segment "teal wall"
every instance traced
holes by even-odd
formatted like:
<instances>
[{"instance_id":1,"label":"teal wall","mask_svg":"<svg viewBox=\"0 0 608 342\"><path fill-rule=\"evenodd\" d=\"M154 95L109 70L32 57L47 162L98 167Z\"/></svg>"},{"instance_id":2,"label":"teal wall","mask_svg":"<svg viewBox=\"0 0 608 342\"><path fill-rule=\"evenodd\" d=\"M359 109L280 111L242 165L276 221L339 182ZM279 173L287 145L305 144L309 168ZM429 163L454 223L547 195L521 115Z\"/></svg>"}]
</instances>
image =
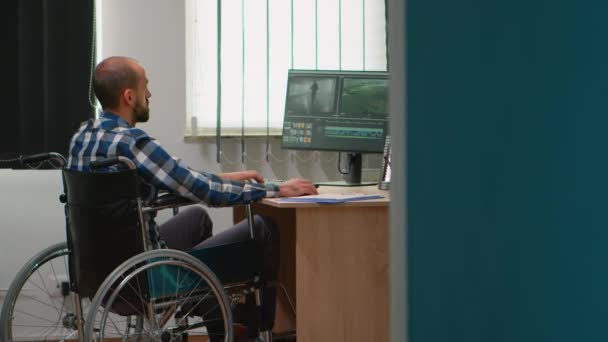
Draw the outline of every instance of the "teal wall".
<instances>
[{"instance_id":1,"label":"teal wall","mask_svg":"<svg viewBox=\"0 0 608 342\"><path fill-rule=\"evenodd\" d=\"M408 276L408 318L410 342L567 341L608 341L608 158L608 1L464 0L406 0L407 170L408 234L407 238Z\"/></svg>"}]
</instances>

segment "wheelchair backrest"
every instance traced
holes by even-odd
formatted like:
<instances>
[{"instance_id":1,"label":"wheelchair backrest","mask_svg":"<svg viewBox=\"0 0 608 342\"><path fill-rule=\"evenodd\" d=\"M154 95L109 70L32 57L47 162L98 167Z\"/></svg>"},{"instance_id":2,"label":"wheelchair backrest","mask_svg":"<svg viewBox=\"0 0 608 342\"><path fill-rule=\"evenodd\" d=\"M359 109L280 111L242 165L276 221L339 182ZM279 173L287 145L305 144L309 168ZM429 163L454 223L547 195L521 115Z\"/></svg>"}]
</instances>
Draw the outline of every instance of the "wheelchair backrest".
<instances>
[{"instance_id":1,"label":"wheelchair backrest","mask_svg":"<svg viewBox=\"0 0 608 342\"><path fill-rule=\"evenodd\" d=\"M71 286L83 297L92 298L103 281L116 267L129 258L144 251L144 244L138 202L141 197L142 184L135 170L131 170L109 173L92 173L63 170L63 179L67 197L66 214L68 245L71 251L70 257Z\"/></svg>"}]
</instances>

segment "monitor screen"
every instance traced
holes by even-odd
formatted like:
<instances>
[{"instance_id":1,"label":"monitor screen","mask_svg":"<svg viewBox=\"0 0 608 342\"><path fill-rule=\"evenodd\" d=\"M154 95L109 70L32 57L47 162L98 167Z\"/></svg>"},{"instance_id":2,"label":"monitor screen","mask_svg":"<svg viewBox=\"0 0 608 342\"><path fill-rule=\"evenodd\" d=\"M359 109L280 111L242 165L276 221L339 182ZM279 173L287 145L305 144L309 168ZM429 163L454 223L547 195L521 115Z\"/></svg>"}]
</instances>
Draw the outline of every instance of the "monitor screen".
<instances>
[{"instance_id":1,"label":"monitor screen","mask_svg":"<svg viewBox=\"0 0 608 342\"><path fill-rule=\"evenodd\" d=\"M311 71L297 70L290 70L288 80L282 141L282 147L289 149L319 150L353 152L382 153L387 126L387 108L388 78L386 73L380 72Z\"/></svg>"},{"instance_id":2,"label":"monitor screen","mask_svg":"<svg viewBox=\"0 0 608 342\"><path fill-rule=\"evenodd\" d=\"M367 118L375 118L382 119L386 118L388 79L366 78L344 78L343 83L340 105L340 114L356 117Z\"/></svg>"},{"instance_id":3,"label":"monitor screen","mask_svg":"<svg viewBox=\"0 0 608 342\"><path fill-rule=\"evenodd\" d=\"M337 77L303 77L295 76L290 79L287 91L286 110L287 115L306 114L310 115L331 114L335 113L336 99L336 93Z\"/></svg>"}]
</instances>

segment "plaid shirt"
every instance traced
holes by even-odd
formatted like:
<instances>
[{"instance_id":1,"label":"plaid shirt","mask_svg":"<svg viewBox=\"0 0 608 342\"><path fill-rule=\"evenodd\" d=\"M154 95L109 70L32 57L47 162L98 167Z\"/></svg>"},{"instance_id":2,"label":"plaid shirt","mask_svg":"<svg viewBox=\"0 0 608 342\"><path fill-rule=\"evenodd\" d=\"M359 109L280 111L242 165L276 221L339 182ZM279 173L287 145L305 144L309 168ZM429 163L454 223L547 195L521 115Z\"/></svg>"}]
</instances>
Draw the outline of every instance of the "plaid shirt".
<instances>
[{"instance_id":1,"label":"plaid shirt","mask_svg":"<svg viewBox=\"0 0 608 342\"><path fill-rule=\"evenodd\" d=\"M203 202L215 207L239 204L266 197L277 197L279 190L277 184L261 184L223 179L211 173L193 171L179 159L173 157L166 152L156 140L147 135L143 130L133 127L126 121L120 117L110 112L103 112L98 120L93 119L83 122L79 130L72 138L69 151L68 168L75 171L90 172L89 163L96 160L122 156L126 157L134 162L138 173L145 181L159 189L163 189L197 202ZM118 168L114 167L105 171L114 171Z\"/></svg>"}]
</instances>

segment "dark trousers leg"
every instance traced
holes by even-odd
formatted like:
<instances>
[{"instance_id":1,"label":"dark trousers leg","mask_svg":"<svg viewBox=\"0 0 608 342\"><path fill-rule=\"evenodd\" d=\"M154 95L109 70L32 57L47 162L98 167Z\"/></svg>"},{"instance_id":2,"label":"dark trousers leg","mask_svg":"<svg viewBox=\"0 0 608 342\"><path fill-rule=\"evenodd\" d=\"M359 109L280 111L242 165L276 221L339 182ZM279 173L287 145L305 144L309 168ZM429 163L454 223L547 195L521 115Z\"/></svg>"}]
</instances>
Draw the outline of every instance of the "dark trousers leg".
<instances>
[{"instance_id":1,"label":"dark trousers leg","mask_svg":"<svg viewBox=\"0 0 608 342\"><path fill-rule=\"evenodd\" d=\"M276 307L276 288L263 288L261 291L262 302L261 315L257 314L254 294L247 295L245 305L237 306L234 319L238 322L247 325L251 335L256 335L258 329L264 331L272 328L274 324L275 311ZM263 247L264 258L262 274L262 280L276 280L278 275L279 257L279 232L277 226L269 219L255 214L254 219L254 239L260 242ZM240 223L204 241L194 248L206 248L233 242L244 241L250 239L250 233L247 221L241 221Z\"/></svg>"},{"instance_id":2,"label":"dark trousers leg","mask_svg":"<svg viewBox=\"0 0 608 342\"><path fill-rule=\"evenodd\" d=\"M172 217L164 223L159 226L159 231L161 239L165 241L168 248L184 251L190 249L208 239L212 236L213 224L206 210L200 206L192 206L181 210L177 215Z\"/></svg>"},{"instance_id":3,"label":"dark trousers leg","mask_svg":"<svg viewBox=\"0 0 608 342\"><path fill-rule=\"evenodd\" d=\"M228 243L242 241L250 239L250 234L247 222L243 221L232 227L212 237L213 225L205 209L199 206L185 208L178 214L159 226L160 235L169 248L183 250L211 247ZM247 296L245 305L239 305L235 311L235 321L247 325L251 334L257 333L257 329L266 330L273 328L276 305L276 288L263 288L262 293L262 314L258 316L253 293ZM264 251L264 260L262 274L264 280L276 280L278 275L279 257L279 231L275 224L268 219L255 214L254 219L254 238L262 244ZM216 330L213 326L207 329ZM257 319L261 315L261 322Z\"/></svg>"}]
</instances>

